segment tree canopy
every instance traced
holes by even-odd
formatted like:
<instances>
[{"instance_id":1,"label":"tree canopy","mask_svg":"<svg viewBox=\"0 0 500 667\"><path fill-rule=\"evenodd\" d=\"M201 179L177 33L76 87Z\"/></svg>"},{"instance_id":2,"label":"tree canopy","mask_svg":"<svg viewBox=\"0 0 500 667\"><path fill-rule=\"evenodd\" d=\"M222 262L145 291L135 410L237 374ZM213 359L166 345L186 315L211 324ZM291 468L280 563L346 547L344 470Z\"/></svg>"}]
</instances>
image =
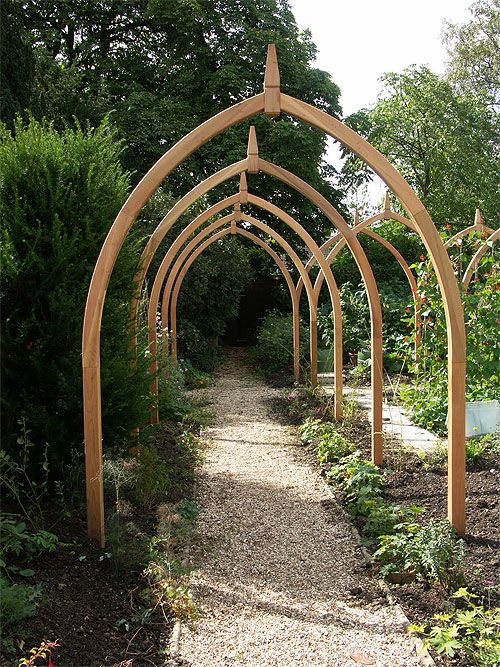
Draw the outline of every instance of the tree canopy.
<instances>
[{"instance_id":1,"label":"tree canopy","mask_svg":"<svg viewBox=\"0 0 500 667\"><path fill-rule=\"evenodd\" d=\"M444 32L444 39L449 54L448 73L449 79L461 93L468 93L472 92L485 99L492 108L497 110L500 103L500 0L477 0L470 6L471 20L461 25L448 23Z\"/></svg>"},{"instance_id":2,"label":"tree canopy","mask_svg":"<svg viewBox=\"0 0 500 667\"><path fill-rule=\"evenodd\" d=\"M496 215L498 138L495 125L489 110L481 100L474 96L455 92L451 84L425 67L412 66L400 74L388 73L382 77L384 90L373 108L361 110L348 118L346 122L386 155L417 192L438 225L457 224L459 229L473 223L475 207L480 207L487 222L493 224ZM366 167L357 158L349 157L343 169L344 181L352 187L371 177Z\"/></svg>"}]
</instances>

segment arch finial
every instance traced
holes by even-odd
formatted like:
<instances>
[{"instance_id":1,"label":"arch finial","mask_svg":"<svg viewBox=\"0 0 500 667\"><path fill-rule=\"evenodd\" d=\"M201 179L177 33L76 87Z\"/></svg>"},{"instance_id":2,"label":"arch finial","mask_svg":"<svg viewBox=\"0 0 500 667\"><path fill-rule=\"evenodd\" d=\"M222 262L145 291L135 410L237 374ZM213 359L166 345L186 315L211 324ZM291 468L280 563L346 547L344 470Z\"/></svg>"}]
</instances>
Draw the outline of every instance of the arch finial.
<instances>
[{"instance_id":1,"label":"arch finial","mask_svg":"<svg viewBox=\"0 0 500 667\"><path fill-rule=\"evenodd\" d=\"M246 174L243 170L240 175L239 194L239 198L240 204L244 204L248 203L248 188L247 183Z\"/></svg>"},{"instance_id":2,"label":"arch finial","mask_svg":"<svg viewBox=\"0 0 500 667\"><path fill-rule=\"evenodd\" d=\"M237 201L234 205L234 221L236 222L240 222L241 220L241 204ZM236 233L232 231L231 233Z\"/></svg>"},{"instance_id":3,"label":"arch finial","mask_svg":"<svg viewBox=\"0 0 500 667\"><path fill-rule=\"evenodd\" d=\"M280 75L275 44L268 44L267 56L266 61L264 80L264 113L268 116L272 117L280 115L281 111Z\"/></svg>"},{"instance_id":4,"label":"arch finial","mask_svg":"<svg viewBox=\"0 0 500 667\"><path fill-rule=\"evenodd\" d=\"M358 225L360 221L358 208L356 208L355 211L354 221L354 225L356 226Z\"/></svg>"},{"instance_id":5,"label":"arch finial","mask_svg":"<svg viewBox=\"0 0 500 667\"><path fill-rule=\"evenodd\" d=\"M385 194L384 205L384 212L386 212L390 210L390 201L389 190L387 190Z\"/></svg>"},{"instance_id":6,"label":"arch finial","mask_svg":"<svg viewBox=\"0 0 500 667\"><path fill-rule=\"evenodd\" d=\"M254 174L258 173L259 169L258 165L259 155L257 139L256 135L255 126L251 125L249 131L248 145L247 152L247 173Z\"/></svg>"},{"instance_id":7,"label":"arch finial","mask_svg":"<svg viewBox=\"0 0 500 667\"><path fill-rule=\"evenodd\" d=\"M481 213L479 208L476 208L475 214L475 218L474 222L475 224L478 228L482 228L484 225L484 221Z\"/></svg>"}]
</instances>

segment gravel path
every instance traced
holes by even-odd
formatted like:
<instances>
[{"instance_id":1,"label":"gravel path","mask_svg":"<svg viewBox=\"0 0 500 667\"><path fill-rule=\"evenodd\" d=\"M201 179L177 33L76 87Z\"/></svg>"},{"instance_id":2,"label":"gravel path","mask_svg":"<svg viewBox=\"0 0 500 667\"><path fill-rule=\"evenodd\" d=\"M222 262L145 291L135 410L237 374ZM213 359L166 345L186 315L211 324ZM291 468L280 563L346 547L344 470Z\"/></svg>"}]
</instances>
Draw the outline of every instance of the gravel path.
<instances>
[{"instance_id":1,"label":"gravel path","mask_svg":"<svg viewBox=\"0 0 500 667\"><path fill-rule=\"evenodd\" d=\"M217 376L215 386L203 391L212 401L218 419L206 434L212 441L200 474L197 499L202 509L199 521L199 543L204 550L192 556L199 567L192 575L192 588L201 616L192 629L183 625L179 647L182 663L195 667L250 666L300 667L319 666L346 667L367 664L383 667L411 667L419 664L405 632L405 619L381 594L375 582L367 573L361 555L342 510L318 473L302 457L288 429L270 417L266 401L276 392L254 377L243 365L241 351L234 350Z\"/></svg>"}]
</instances>

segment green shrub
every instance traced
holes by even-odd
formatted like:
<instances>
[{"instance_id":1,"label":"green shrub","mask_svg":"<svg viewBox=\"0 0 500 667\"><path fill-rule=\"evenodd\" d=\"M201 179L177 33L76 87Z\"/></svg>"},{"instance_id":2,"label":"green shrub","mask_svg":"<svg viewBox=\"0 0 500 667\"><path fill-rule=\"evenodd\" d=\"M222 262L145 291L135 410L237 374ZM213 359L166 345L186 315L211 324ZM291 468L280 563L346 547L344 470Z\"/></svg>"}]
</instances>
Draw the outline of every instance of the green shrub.
<instances>
[{"instance_id":1,"label":"green shrub","mask_svg":"<svg viewBox=\"0 0 500 667\"><path fill-rule=\"evenodd\" d=\"M306 444L313 445L320 464L324 466L330 465L337 462L354 451L354 445L338 432L333 424L317 419L308 418L299 429L301 440Z\"/></svg>"},{"instance_id":2,"label":"green shrub","mask_svg":"<svg viewBox=\"0 0 500 667\"><path fill-rule=\"evenodd\" d=\"M56 132L50 125L31 120L25 126L18 120L12 134L0 127L0 214L3 222L1 255L2 269L2 335L3 395L2 400L3 446L16 462L23 453L17 442L19 418L24 419L35 447L30 466L30 474L38 474L46 442L51 473L54 478L73 450L82 446L81 340L84 306L92 272L101 246L114 218L125 199L130 180L119 164L121 149L105 121L96 129ZM130 345L128 303L133 291L132 279L138 258L137 244L131 239L125 243L109 286L103 315L101 344L103 432L105 444L120 444L134 427L144 422L148 413L147 362L140 353L135 367Z\"/></svg>"},{"instance_id":3,"label":"green shrub","mask_svg":"<svg viewBox=\"0 0 500 667\"><path fill-rule=\"evenodd\" d=\"M464 544L462 540L458 539L454 530L447 520L437 521L431 519L429 523L422 526L415 523L397 526L399 531L391 535L382 535L379 539L380 548L374 553L374 558L382 563L381 573L384 577L393 572L411 571L415 573L418 578L439 583L446 591L450 592L463 582L462 566L464 554Z\"/></svg>"},{"instance_id":4,"label":"green shrub","mask_svg":"<svg viewBox=\"0 0 500 667\"><path fill-rule=\"evenodd\" d=\"M359 452L355 452L339 463L332 466L326 475L340 487L348 504L348 509L353 516L366 516L369 507L373 506L373 502L381 497L384 480L384 474L378 467L369 461L360 458Z\"/></svg>"},{"instance_id":5,"label":"green shrub","mask_svg":"<svg viewBox=\"0 0 500 667\"><path fill-rule=\"evenodd\" d=\"M3 632L12 628L20 621L34 614L37 606L37 601L41 594L41 589L40 585L34 586L19 584L12 584L7 579L0 575L0 622Z\"/></svg>"},{"instance_id":6,"label":"green shrub","mask_svg":"<svg viewBox=\"0 0 500 667\"><path fill-rule=\"evenodd\" d=\"M137 465L135 473L134 495L136 502L142 505L150 507L158 503L166 500L172 485L170 473L167 463L160 458L157 447L152 444L139 446L135 459Z\"/></svg>"},{"instance_id":7,"label":"green shrub","mask_svg":"<svg viewBox=\"0 0 500 667\"><path fill-rule=\"evenodd\" d=\"M274 312L270 312L265 317L257 333L257 344L252 348L251 353L252 358L266 376L285 371L293 372L293 319L291 315L284 315ZM308 329L301 323L300 328L300 365L306 364L308 345Z\"/></svg>"}]
</instances>

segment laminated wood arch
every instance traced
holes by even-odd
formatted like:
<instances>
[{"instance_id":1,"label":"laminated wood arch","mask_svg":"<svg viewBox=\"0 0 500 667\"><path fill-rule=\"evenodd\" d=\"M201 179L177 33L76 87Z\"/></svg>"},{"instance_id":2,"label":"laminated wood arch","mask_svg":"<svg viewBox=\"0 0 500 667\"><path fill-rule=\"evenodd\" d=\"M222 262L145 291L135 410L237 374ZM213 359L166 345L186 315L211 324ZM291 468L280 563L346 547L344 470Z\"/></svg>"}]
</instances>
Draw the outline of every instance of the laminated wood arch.
<instances>
[{"instance_id":1,"label":"laminated wood arch","mask_svg":"<svg viewBox=\"0 0 500 667\"><path fill-rule=\"evenodd\" d=\"M475 219L474 224L461 230L451 237L445 241L445 246L447 247L451 246L457 241L472 232L479 231L484 238L491 234L495 231L484 224L484 221L480 212L480 209L478 208L475 213Z\"/></svg>"},{"instance_id":2,"label":"laminated wood arch","mask_svg":"<svg viewBox=\"0 0 500 667\"><path fill-rule=\"evenodd\" d=\"M170 295L175 279L185 260L198 243L207 235L224 224L242 219L260 229L273 238L281 245L305 280L307 280L306 289L310 303L310 318L315 320L315 314L312 285L299 257L293 249L280 235L267 225L255 219L243 215L238 211L223 217L207 226L194 238L188 244L177 258L170 272L163 291L162 326L164 330L168 327L168 304ZM183 242L189 236L185 234L187 228L178 237L165 256L157 272L153 286L148 311L148 327L150 338L154 338L156 344L156 316L161 286L172 261ZM157 380L157 362L153 360L150 370L154 372L151 388L152 393L156 396L158 391ZM298 323L294 330L294 334L297 344L294 348L294 372L298 370L298 356L295 352L298 348ZM154 424L158 421L158 410L155 406L152 411L151 419ZM176 352L174 334L174 358Z\"/></svg>"},{"instance_id":3,"label":"laminated wood arch","mask_svg":"<svg viewBox=\"0 0 500 667\"><path fill-rule=\"evenodd\" d=\"M477 268L481 259L490 248L492 244L500 238L500 227L488 237L485 242L476 252L472 258L463 276L462 281L464 288L467 289L470 283L470 281L474 272Z\"/></svg>"},{"instance_id":4,"label":"laminated wood arch","mask_svg":"<svg viewBox=\"0 0 500 667\"><path fill-rule=\"evenodd\" d=\"M343 226L350 232L350 228L337 211L309 185L289 172L259 158L254 127L250 131L248 154L247 159L229 166L213 175L198 185L177 202L156 228L142 255L135 278L138 295L142 287L143 280L155 252L164 237L178 219L196 199L221 183L246 169L257 169L274 176L294 188L310 200L312 195L321 200L327 211L326 215L336 227ZM234 195L213 206L202 214L186 228L192 231L196 224L200 225L212 215L226 207L237 202L253 204L270 212L299 234L313 256L317 257L326 279L333 308L335 333L337 337L337 348L341 352L334 355L335 377L335 416L341 418L342 402L341 309L337 286L330 268L315 241L299 223L277 206L248 192L245 178L244 187L238 195ZM380 408L374 411L380 416L374 420L374 457L377 463L381 464L382 452L381 430L382 426L382 392L380 383ZM153 285L150 300L155 304L159 298L162 283L172 257L171 254L162 261L160 276ZM311 359L311 381L314 386L317 381L316 319L311 324L311 329L313 357ZM371 270L362 249L358 243L361 254L365 260L360 269L364 278L370 279ZM156 355L156 333L150 335L150 348L152 355ZM382 349L381 342L375 358L381 361L374 364L375 369L381 365ZM136 316L138 300L136 295L132 308L132 319ZM375 289L374 307L380 311L378 293ZM150 331L153 332L153 321L150 319ZM378 327L381 337L381 319Z\"/></svg>"},{"instance_id":5,"label":"laminated wood arch","mask_svg":"<svg viewBox=\"0 0 500 667\"><path fill-rule=\"evenodd\" d=\"M206 233L204 229L181 253L171 271L164 291L166 304L170 300L170 318L172 334L172 356L175 363L176 359L176 307L177 297L180 287L177 286L181 277L183 278L189 268L188 259L196 241L200 241ZM316 313L311 282L298 255L282 236L269 226L261 221L251 216L245 214L241 214L241 221L248 223L267 234L279 243L291 259L299 273L309 283L306 283L306 289L310 303L310 321L316 321ZM310 345L310 349L311 357L313 354L313 346L314 342L311 338ZM236 214L233 214L233 220L236 221Z\"/></svg>"},{"instance_id":6,"label":"laminated wood arch","mask_svg":"<svg viewBox=\"0 0 500 667\"><path fill-rule=\"evenodd\" d=\"M104 514L102 464L102 439L100 377L100 331L104 300L111 273L125 238L140 210L167 175L192 153L224 130L260 112L270 115L288 114L325 132L351 150L375 171L398 198L408 212L427 249L437 274L445 310L448 341L449 433L448 514L450 521L460 534L465 530L465 331L462 305L456 279L444 246L423 204L405 180L386 158L360 136L332 116L306 103L280 92L275 46L270 44L266 69L264 92L232 106L204 122L183 138L160 158L134 189L118 214L104 242L91 279L84 316L82 343L83 395L88 535L104 545ZM350 242L356 245L356 240L350 237Z\"/></svg>"},{"instance_id":7,"label":"laminated wood arch","mask_svg":"<svg viewBox=\"0 0 500 667\"><path fill-rule=\"evenodd\" d=\"M300 372L299 363L299 357L295 354L295 350L298 349L299 335L299 330L298 325L299 319L295 317L295 313L298 312L298 302L296 296L295 286L292 278L284 262L278 254L267 244L259 237L244 229L237 227L234 217L232 217L231 227L212 236L204 243L196 248L194 253L189 256L189 252L185 252L188 259L189 265L185 264L176 274L176 278L182 273L181 283L189 267L199 254L211 244L217 240L228 234L239 235L250 240L261 247L264 251L268 253L277 265L284 277L289 291L292 304L293 322L294 360L294 376L298 381ZM174 287L175 293L175 304L173 307L173 313L172 322L176 324L176 313L177 299L181 284L177 288L177 282ZM199 243L209 234L208 227L197 235L196 239ZM174 361L176 364L176 359L174 356ZM297 327L294 326L297 321Z\"/></svg>"},{"instance_id":8,"label":"laminated wood arch","mask_svg":"<svg viewBox=\"0 0 500 667\"><path fill-rule=\"evenodd\" d=\"M415 325L416 329L415 340L415 354L417 354L420 336L420 312L421 300L418 294L416 280L407 263L399 251L386 239L372 230L368 229L371 224L381 219L380 214L377 215L355 224L352 229L358 236L361 232L375 240L387 249L399 263L409 283L414 304ZM326 256L328 263L331 265L337 255L345 245L345 240L338 234L336 234L322 244L320 248L323 254L335 243L337 244ZM314 293L317 308L321 288L324 280L321 268L315 280ZM300 278L296 288L299 301L301 296L303 284ZM306 263L306 270L309 272L315 263L314 256ZM414 230L410 220L406 220L405 223L409 229ZM402 216L398 216L401 222L405 220Z\"/></svg>"}]
</instances>

